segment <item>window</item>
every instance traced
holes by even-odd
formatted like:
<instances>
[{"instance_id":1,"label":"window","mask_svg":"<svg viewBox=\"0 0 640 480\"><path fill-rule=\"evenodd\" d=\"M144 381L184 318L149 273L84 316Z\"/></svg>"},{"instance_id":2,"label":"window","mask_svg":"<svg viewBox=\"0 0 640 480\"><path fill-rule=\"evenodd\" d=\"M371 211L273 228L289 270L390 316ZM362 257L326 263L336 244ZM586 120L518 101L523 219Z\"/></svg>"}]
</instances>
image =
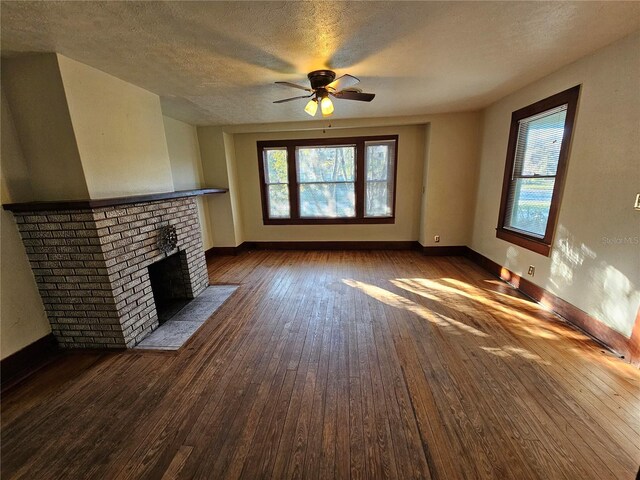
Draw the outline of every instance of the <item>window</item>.
<instances>
[{"instance_id":1,"label":"window","mask_svg":"<svg viewBox=\"0 0 640 480\"><path fill-rule=\"evenodd\" d=\"M321 147L303 146L296 147L295 153L298 178L299 192L300 218L355 218L355 207L356 149L355 145Z\"/></svg>"},{"instance_id":2,"label":"window","mask_svg":"<svg viewBox=\"0 0 640 480\"><path fill-rule=\"evenodd\" d=\"M395 140L388 141L373 141L365 142L366 151L365 158L365 169L366 173L365 190L365 217L383 217L392 215L392 209L394 197L395 169Z\"/></svg>"},{"instance_id":3,"label":"window","mask_svg":"<svg viewBox=\"0 0 640 480\"><path fill-rule=\"evenodd\" d=\"M549 255L557 217L580 87L577 86L514 112L512 116L510 133L497 232L497 237L544 255Z\"/></svg>"},{"instance_id":4,"label":"window","mask_svg":"<svg viewBox=\"0 0 640 480\"><path fill-rule=\"evenodd\" d=\"M264 156L268 174L265 180L268 192L268 210L270 218L289 218L290 214L287 157L287 150L283 148L273 148L271 149L265 149Z\"/></svg>"},{"instance_id":5,"label":"window","mask_svg":"<svg viewBox=\"0 0 640 480\"><path fill-rule=\"evenodd\" d=\"M258 142L259 167L261 180L263 219L265 224L393 223L395 210L395 183L397 148L397 136L369 137Z\"/></svg>"}]
</instances>

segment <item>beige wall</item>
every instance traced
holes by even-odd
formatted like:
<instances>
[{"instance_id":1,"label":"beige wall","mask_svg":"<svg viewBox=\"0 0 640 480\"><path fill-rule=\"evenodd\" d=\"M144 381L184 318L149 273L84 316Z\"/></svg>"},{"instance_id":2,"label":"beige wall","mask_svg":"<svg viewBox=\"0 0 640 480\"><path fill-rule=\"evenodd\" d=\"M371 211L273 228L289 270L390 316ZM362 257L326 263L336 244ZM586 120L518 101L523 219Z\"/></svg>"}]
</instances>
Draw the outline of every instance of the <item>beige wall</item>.
<instances>
[{"instance_id":1,"label":"beige wall","mask_svg":"<svg viewBox=\"0 0 640 480\"><path fill-rule=\"evenodd\" d=\"M238 226L240 213L237 209L238 205L237 197L238 193L234 171L231 167L235 168L233 163L236 155L233 151L226 152L228 147L231 151L231 144L222 127L198 127L198 134L205 184L209 186L224 188L228 188L229 192L225 194L217 194L204 197L208 207L212 237L211 243L204 248L217 247L235 247L242 243L243 239L237 234L241 233Z\"/></svg>"},{"instance_id":2,"label":"beige wall","mask_svg":"<svg viewBox=\"0 0 640 480\"><path fill-rule=\"evenodd\" d=\"M2 60L2 88L13 115L16 128L24 154L30 187L22 186L21 191L30 191L30 197L23 200L49 200L99 198L145 193L173 191L173 185L159 97L152 93L93 68L57 54L40 54ZM7 174L13 178L13 169L6 166Z\"/></svg>"},{"instance_id":3,"label":"beige wall","mask_svg":"<svg viewBox=\"0 0 640 480\"><path fill-rule=\"evenodd\" d=\"M0 241L1 245L0 256L0 358L4 358L16 352L48 334L51 330L25 251L12 214L4 210L0 210Z\"/></svg>"},{"instance_id":4,"label":"beige wall","mask_svg":"<svg viewBox=\"0 0 640 480\"><path fill-rule=\"evenodd\" d=\"M233 246L218 241L237 242L237 238L249 241L311 241L316 240L339 241L360 241L364 240L405 241L419 240L425 245L433 244L433 234L441 235L441 245L466 245L470 240L477 167L477 156L481 116L477 113L454 114L353 120L332 120L330 127L327 121L198 128L204 170L211 173L211 183L217 185L220 178L237 180L226 184L232 190L222 215L215 215L216 246ZM379 225L264 226L262 220L256 141L261 140L303 138L319 138L399 134L398 185L396 223ZM238 223L234 212L239 212L241 231L234 230ZM238 198L237 205L232 206L235 194Z\"/></svg>"},{"instance_id":5,"label":"beige wall","mask_svg":"<svg viewBox=\"0 0 640 480\"><path fill-rule=\"evenodd\" d=\"M243 134L235 134L235 142L237 169L240 175L239 188L241 209L243 213L243 228L246 239L252 241L362 241L367 240L390 241L409 241L418 239L422 172L424 160L424 127L419 125L412 126L338 129L327 130L325 134L320 131L309 131ZM366 225L301 225L297 226L263 225L256 141L264 140L290 139L303 138L329 138L351 136L386 135L399 134L398 147L396 210L396 224Z\"/></svg>"},{"instance_id":6,"label":"beige wall","mask_svg":"<svg viewBox=\"0 0 640 480\"><path fill-rule=\"evenodd\" d=\"M241 179L238 174L238 169L234 135L224 131L223 138L227 168L227 172L229 184L229 199L231 206L231 210L234 228L234 234L237 244L244 242L244 229L243 220L244 216L241 209L240 202L240 189L239 187Z\"/></svg>"},{"instance_id":7,"label":"beige wall","mask_svg":"<svg viewBox=\"0 0 640 480\"><path fill-rule=\"evenodd\" d=\"M1 194L1 203L21 202L32 201L34 197L32 183L28 165L24 156L22 150L15 126L12 113L6 98L4 89L0 90L1 101L0 114L1 112L0 129L1 169L2 173Z\"/></svg>"},{"instance_id":8,"label":"beige wall","mask_svg":"<svg viewBox=\"0 0 640 480\"><path fill-rule=\"evenodd\" d=\"M51 332L23 244L12 214L0 208L0 358L3 359ZM0 193L2 204L33 199L25 160L21 150L15 130L12 117L2 91L2 121L1 144Z\"/></svg>"},{"instance_id":9,"label":"beige wall","mask_svg":"<svg viewBox=\"0 0 640 480\"><path fill-rule=\"evenodd\" d=\"M482 115L478 112L472 113L440 115L429 126L425 178L425 192L421 235L420 241L424 246L442 245L466 245L470 244L475 206L475 198L477 179ZM440 243L436 244L434 235L440 235Z\"/></svg>"},{"instance_id":10,"label":"beige wall","mask_svg":"<svg viewBox=\"0 0 640 480\"><path fill-rule=\"evenodd\" d=\"M12 112L16 128L24 154L24 166L29 173L28 178L30 185L11 185L23 193L28 192L29 198L22 197L21 200L59 200L84 199L88 197L88 191L72 126L63 86L58 66L58 57L54 54L40 54L2 60L2 91ZM14 183L13 168L8 164L17 162L15 157L4 158L8 180Z\"/></svg>"},{"instance_id":11,"label":"beige wall","mask_svg":"<svg viewBox=\"0 0 640 480\"><path fill-rule=\"evenodd\" d=\"M196 188L203 186L203 176L196 127L181 121L173 119L163 115L163 121L172 176L172 181L173 187L177 190L186 190Z\"/></svg>"},{"instance_id":12,"label":"beige wall","mask_svg":"<svg viewBox=\"0 0 640 480\"><path fill-rule=\"evenodd\" d=\"M640 33L636 33L570 65L490 106L484 113L484 128L476 209L471 248L519 274L525 274L529 265L537 267L535 277L529 279L590 314L626 336L630 336L640 301L640 212L633 209L634 198L640 187ZM513 111L578 84L582 85L565 186L551 256L547 258L499 239L495 236L511 115Z\"/></svg>"},{"instance_id":13,"label":"beige wall","mask_svg":"<svg viewBox=\"0 0 640 480\"><path fill-rule=\"evenodd\" d=\"M164 115L163 120L172 174L174 190L186 190L198 188L205 186L203 175L196 127ZM198 196L197 200L199 221L204 245L210 245L212 242L209 224L208 206L204 198Z\"/></svg>"},{"instance_id":14,"label":"beige wall","mask_svg":"<svg viewBox=\"0 0 640 480\"><path fill-rule=\"evenodd\" d=\"M148 193L174 191L159 96L91 67L75 61L61 55L57 55L73 127L90 198L101 198Z\"/></svg>"}]
</instances>

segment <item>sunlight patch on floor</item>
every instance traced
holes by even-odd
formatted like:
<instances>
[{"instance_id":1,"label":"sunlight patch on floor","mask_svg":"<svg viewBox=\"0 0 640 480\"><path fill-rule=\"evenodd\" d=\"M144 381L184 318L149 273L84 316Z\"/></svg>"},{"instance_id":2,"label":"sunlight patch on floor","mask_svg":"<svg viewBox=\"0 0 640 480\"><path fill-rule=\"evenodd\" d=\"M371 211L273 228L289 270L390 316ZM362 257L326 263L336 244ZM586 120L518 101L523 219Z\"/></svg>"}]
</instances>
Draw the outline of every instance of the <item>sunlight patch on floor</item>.
<instances>
[{"instance_id":1,"label":"sunlight patch on floor","mask_svg":"<svg viewBox=\"0 0 640 480\"><path fill-rule=\"evenodd\" d=\"M380 287L351 279L344 279L342 282L351 287L355 288L376 299L390 306L407 310L432 323L441 327L450 328L454 328L479 337L488 337L489 335L475 328L444 315L436 313L429 309L403 297Z\"/></svg>"},{"instance_id":2,"label":"sunlight patch on floor","mask_svg":"<svg viewBox=\"0 0 640 480\"><path fill-rule=\"evenodd\" d=\"M405 279L395 279L390 281L393 285L401 289L410 291L424 298L439 302L444 301L439 297L431 293L419 289L419 287L412 284L411 280Z\"/></svg>"},{"instance_id":3,"label":"sunlight patch on floor","mask_svg":"<svg viewBox=\"0 0 640 480\"><path fill-rule=\"evenodd\" d=\"M457 281L456 287L442 284L432 280L418 278L414 279L400 279L405 282L416 284L422 289L426 289L427 293L434 291L452 295L451 300L458 310L471 314L473 309L455 302L455 296L461 296L481 304L489 309L490 313L510 323L520 330L533 337L557 340L559 334L565 338L584 339L583 335L563 327L554 325L549 319L542 318L523 312L518 308L507 306L498 301L487 298L487 291Z\"/></svg>"},{"instance_id":4,"label":"sunlight patch on floor","mask_svg":"<svg viewBox=\"0 0 640 480\"><path fill-rule=\"evenodd\" d=\"M433 282L423 279L395 279L395 285L414 294L427 298L432 295L424 290L429 288L438 289L445 294L454 294L463 296L480 303L489 308L489 314L504 319L531 337L539 337L557 340L555 333L549 331L550 327L531 326L532 323L541 324L540 320L527 314L519 312L511 307L507 308L500 305L479 295L468 294L456 288L438 284L434 282L430 286L426 286L421 282ZM477 315L477 311L472 307L456 301L455 295L451 295L446 300L450 301L453 308L466 315L470 316ZM519 317L517 322L514 324L514 317ZM444 302L444 300L440 299L437 301Z\"/></svg>"},{"instance_id":5,"label":"sunlight patch on floor","mask_svg":"<svg viewBox=\"0 0 640 480\"><path fill-rule=\"evenodd\" d=\"M481 346L480 348L485 351L493 355L503 358L507 358L520 357L524 359L534 361L541 364L547 365L551 365L551 363L547 361L542 359L539 355L533 353L523 348L509 346L497 347L493 347Z\"/></svg>"},{"instance_id":6,"label":"sunlight patch on floor","mask_svg":"<svg viewBox=\"0 0 640 480\"><path fill-rule=\"evenodd\" d=\"M490 338L490 335L449 316L437 313L428 308L381 287L352 279L342 279L344 284L356 289L377 300L392 307L407 310L452 334L466 333L483 338ZM480 349L492 355L504 358L519 358L545 365L552 364L538 355L524 348L507 345L502 346L479 346ZM419 281L428 281L424 279L397 279L389 281L395 286L437 302L444 302L441 298L421 291L414 285ZM540 337L544 336L548 332L539 332L535 329L521 326L525 330ZM465 307L455 303L455 308L462 312ZM452 287L442 286L446 289Z\"/></svg>"}]
</instances>

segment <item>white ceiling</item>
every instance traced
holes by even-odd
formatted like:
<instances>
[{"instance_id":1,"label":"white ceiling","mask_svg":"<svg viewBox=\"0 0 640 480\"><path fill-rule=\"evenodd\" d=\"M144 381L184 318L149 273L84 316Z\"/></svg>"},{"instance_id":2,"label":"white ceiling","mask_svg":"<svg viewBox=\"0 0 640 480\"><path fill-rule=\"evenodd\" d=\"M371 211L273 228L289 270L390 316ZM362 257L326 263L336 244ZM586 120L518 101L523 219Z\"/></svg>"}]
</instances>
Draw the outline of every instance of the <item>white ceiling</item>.
<instances>
[{"instance_id":1,"label":"white ceiling","mask_svg":"<svg viewBox=\"0 0 640 480\"><path fill-rule=\"evenodd\" d=\"M306 84L306 72L325 67L360 77L363 91L377 93L372 103L337 100L334 118L395 116L478 109L543 76L640 28L640 2L194 2L1 2L1 48L3 56L26 52L58 52L161 95L165 114L197 125L261 123L312 119L303 112L304 100L275 105L271 101L297 95L304 92L274 85L275 80Z\"/></svg>"}]
</instances>

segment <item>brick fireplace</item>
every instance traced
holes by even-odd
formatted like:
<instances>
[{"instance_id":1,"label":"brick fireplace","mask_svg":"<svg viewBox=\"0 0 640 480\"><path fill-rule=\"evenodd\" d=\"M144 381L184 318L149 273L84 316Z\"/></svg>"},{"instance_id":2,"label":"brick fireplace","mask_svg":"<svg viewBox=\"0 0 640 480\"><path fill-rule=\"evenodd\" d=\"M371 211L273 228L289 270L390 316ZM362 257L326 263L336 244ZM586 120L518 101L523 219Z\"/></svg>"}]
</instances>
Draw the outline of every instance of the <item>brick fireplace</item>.
<instances>
[{"instance_id":1,"label":"brick fireplace","mask_svg":"<svg viewBox=\"0 0 640 480\"><path fill-rule=\"evenodd\" d=\"M158 326L158 316L148 268L171 255L172 261L172 276L180 282L184 298L194 298L208 286L208 278L195 197L200 190L99 201L73 202L51 202L5 205L14 214L54 335L62 348L132 348ZM161 240L168 227L174 227L175 238L168 245Z\"/></svg>"}]
</instances>

